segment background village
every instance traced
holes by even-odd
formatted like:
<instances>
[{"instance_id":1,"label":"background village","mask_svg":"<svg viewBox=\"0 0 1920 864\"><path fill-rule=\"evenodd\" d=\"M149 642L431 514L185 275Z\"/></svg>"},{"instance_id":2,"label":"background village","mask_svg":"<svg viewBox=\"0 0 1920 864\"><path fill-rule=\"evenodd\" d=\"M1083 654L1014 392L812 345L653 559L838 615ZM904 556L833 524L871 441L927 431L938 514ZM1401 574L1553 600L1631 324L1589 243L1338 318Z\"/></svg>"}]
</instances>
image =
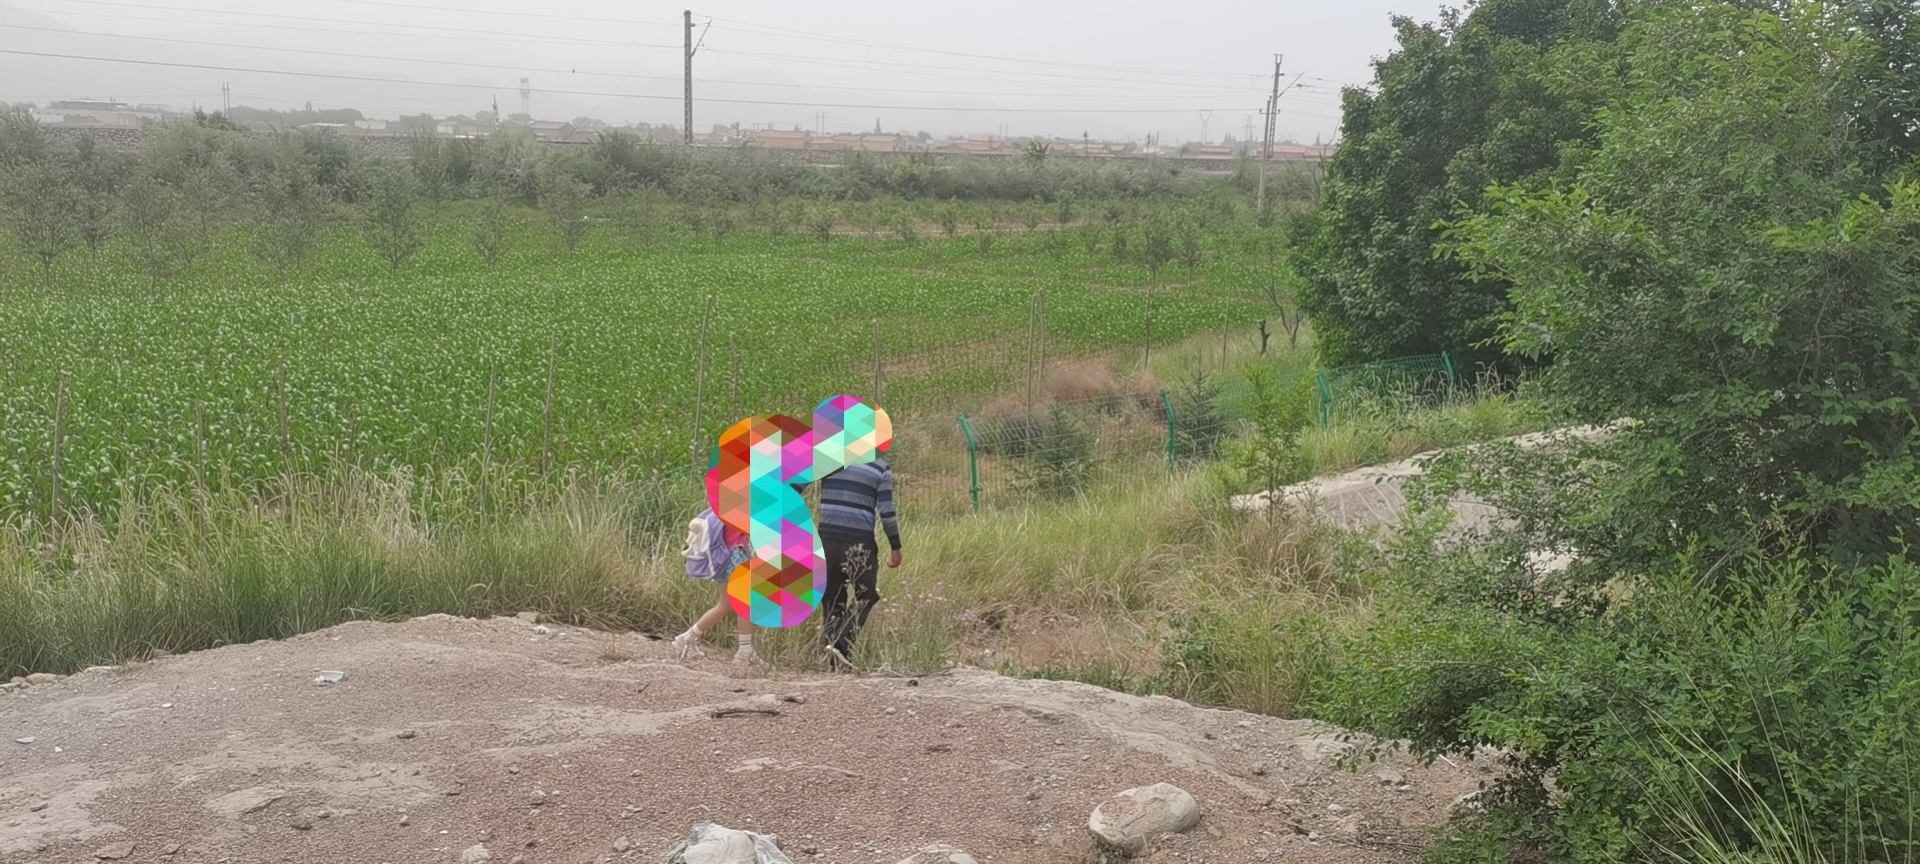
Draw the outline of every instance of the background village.
<instances>
[{"instance_id":1,"label":"background village","mask_svg":"<svg viewBox=\"0 0 1920 864\"><path fill-rule=\"evenodd\" d=\"M1243 155L1259 156L1258 144L1226 133L1218 144L1195 140L1166 145L1157 132L1127 141L1005 134L936 137L926 132L883 132L878 120L871 132L827 132L822 114L819 130L758 128L718 124L693 136L695 146L749 146L792 151L862 151L872 153L923 153L984 156L1017 155L1036 142L1057 155L1132 158L1162 156L1190 159L1232 160ZM450 138L482 138L507 130L526 130L545 143L592 144L606 131L620 131L665 143L682 143L681 129L670 124L634 124L621 127L583 116L569 121L536 120L524 112L502 117L492 110L441 118L426 113L393 120L366 118L356 109L269 111L240 106L228 110L227 118L257 131L293 128L321 130L354 137L396 137L421 134ZM189 119L195 109L181 111L167 105L123 103L115 100L77 99L11 107L27 109L40 123L51 127L143 129L173 119ZM1319 162L1331 155L1332 144L1276 142L1270 155L1274 161Z\"/></svg>"}]
</instances>

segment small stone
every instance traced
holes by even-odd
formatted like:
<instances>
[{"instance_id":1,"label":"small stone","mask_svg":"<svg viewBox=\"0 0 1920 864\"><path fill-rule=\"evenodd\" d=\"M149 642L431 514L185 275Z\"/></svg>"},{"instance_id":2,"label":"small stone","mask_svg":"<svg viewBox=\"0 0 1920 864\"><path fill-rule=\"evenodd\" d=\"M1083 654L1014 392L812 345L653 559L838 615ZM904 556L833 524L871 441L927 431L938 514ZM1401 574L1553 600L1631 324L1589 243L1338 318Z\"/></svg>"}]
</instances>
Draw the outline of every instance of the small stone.
<instances>
[{"instance_id":1,"label":"small stone","mask_svg":"<svg viewBox=\"0 0 1920 864\"><path fill-rule=\"evenodd\" d=\"M52 683L57 680L57 676L49 673L33 673L25 677L25 683L32 685L39 685ZM107 847L109 848L118 848L117 847Z\"/></svg>"},{"instance_id":2,"label":"small stone","mask_svg":"<svg viewBox=\"0 0 1920 864\"><path fill-rule=\"evenodd\" d=\"M410 815L404 813L399 816L398 824L402 826L406 826L410 824Z\"/></svg>"},{"instance_id":3,"label":"small stone","mask_svg":"<svg viewBox=\"0 0 1920 864\"><path fill-rule=\"evenodd\" d=\"M790 694L781 697L782 701L795 704L805 704L807 700L806 696L801 694Z\"/></svg>"},{"instance_id":4,"label":"small stone","mask_svg":"<svg viewBox=\"0 0 1920 864\"><path fill-rule=\"evenodd\" d=\"M1041 796L1039 790L1033 789L1027 792L1025 796L1026 800L1031 801L1038 800Z\"/></svg>"},{"instance_id":5,"label":"small stone","mask_svg":"<svg viewBox=\"0 0 1920 864\"><path fill-rule=\"evenodd\" d=\"M977 860L964 850L942 844L935 844L923 848L910 857L901 860L898 864L978 864Z\"/></svg>"},{"instance_id":6,"label":"small stone","mask_svg":"<svg viewBox=\"0 0 1920 864\"><path fill-rule=\"evenodd\" d=\"M1265 763L1257 763L1251 767L1251 773L1257 776L1263 776L1267 774L1269 770L1269 766Z\"/></svg>"},{"instance_id":7,"label":"small stone","mask_svg":"<svg viewBox=\"0 0 1920 864\"><path fill-rule=\"evenodd\" d=\"M162 854L166 856L172 856L178 853L182 848L181 844L173 843L163 847Z\"/></svg>"},{"instance_id":8,"label":"small stone","mask_svg":"<svg viewBox=\"0 0 1920 864\"><path fill-rule=\"evenodd\" d=\"M1152 839L1162 834L1181 833L1193 828L1200 818L1200 809L1193 796L1178 787L1163 782L1149 786L1126 790L1101 803L1089 817L1088 828L1096 840L1127 858L1143 853Z\"/></svg>"},{"instance_id":9,"label":"small stone","mask_svg":"<svg viewBox=\"0 0 1920 864\"><path fill-rule=\"evenodd\" d=\"M467 848L461 854L461 864L484 864L491 859L491 852L483 843L479 843Z\"/></svg>"},{"instance_id":10,"label":"small stone","mask_svg":"<svg viewBox=\"0 0 1920 864\"><path fill-rule=\"evenodd\" d=\"M311 830L314 824L313 819L309 816L303 814L292 817L288 824L293 829L302 831Z\"/></svg>"},{"instance_id":11,"label":"small stone","mask_svg":"<svg viewBox=\"0 0 1920 864\"><path fill-rule=\"evenodd\" d=\"M951 752L953 746L948 743L937 743L926 746L926 750L930 753L942 753Z\"/></svg>"},{"instance_id":12,"label":"small stone","mask_svg":"<svg viewBox=\"0 0 1920 864\"><path fill-rule=\"evenodd\" d=\"M509 864L525 864L528 860L524 854L517 854L510 860Z\"/></svg>"},{"instance_id":13,"label":"small stone","mask_svg":"<svg viewBox=\"0 0 1920 864\"><path fill-rule=\"evenodd\" d=\"M39 812L46 809L49 805L49 802L42 801L36 803L29 808L29 812Z\"/></svg>"},{"instance_id":14,"label":"small stone","mask_svg":"<svg viewBox=\"0 0 1920 864\"><path fill-rule=\"evenodd\" d=\"M630 839L624 836L618 838L613 842L612 847L615 852L623 853L629 851L632 847L632 843Z\"/></svg>"},{"instance_id":15,"label":"small stone","mask_svg":"<svg viewBox=\"0 0 1920 864\"><path fill-rule=\"evenodd\" d=\"M135 844L131 842L121 842L104 847L96 851L94 855L98 860L116 860L128 857L135 848Z\"/></svg>"},{"instance_id":16,"label":"small stone","mask_svg":"<svg viewBox=\"0 0 1920 864\"><path fill-rule=\"evenodd\" d=\"M324 686L339 683L347 679L347 675L344 671L332 670L327 670L319 673L318 677L314 679L316 685Z\"/></svg>"},{"instance_id":17,"label":"small stone","mask_svg":"<svg viewBox=\"0 0 1920 864\"><path fill-rule=\"evenodd\" d=\"M397 739L404 740L414 739L417 735L416 730L410 729L404 729L395 734Z\"/></svg>"},{"instance_id":18,"label":"small stone","mask_svg":"<svg viewBox=\"0 0 1920 864\"><path fill-rule=\"evenodd\" d=\"M534 789L529 793L528 800L530 805L536 807L544 805L547 801L547 796L545 792L539 789Z\"/></svg>"},{"instance_id":19,"label":"small stone","mask_svg":"<svg viewBox=\"0 0 1920 864\"><path fill-rule=\"evenodd\" d=\"M1374 774L1378 782L1383 785L1394 786L1404 785L1406 781L1404 776L1400 771L1390 768L1382 768Z\"/></svg>"},{"instance_id":20,"label":"small stone","mask_svg":"<svg viewBox=\"0 0 1920 864\"><path fill-rule=\"evenodd\" d=\"M508 766L506 770L510 774L516 774L520 773L520 768L517 766Z\"/></svg>"},{"instance_id":21,"label":"small stone","mask_svg":"<svg viewBox=\"0 0 1920 864\"><path fill-rule=\"evenodd\" d=\"M1337 803L1331 803L1327 806L1327 810L1332 813L1340 813L1345 812L1348 808L1344 805Z\"/></svg>"},{"instance_id":22,"label":"small stone","mask_svg":"<svg viewBox=\"0 0 1920 864\"><path fill-rule=\"evenodd\" d=\"M551 629L544 625L535 625L532 629L536 635L547 635L551 633Z\"/></svg>"},{"instance_id":23,"label":"small stone","mask_svg":"<svg viewBox=\"0 0 1920 864\"><path fill-rule=\"evenodd\" d=\"M896 713L896 709L892 707L888 707L884 709L884 713L888 715L892 715Z\"/></svg>"},{"instance_id":24,"label":"small stone","mask_svg":"<svg viewBox=\"0 0 1920 864\"><path fill-rule=\"evenodd\" d=\"M919 683L918 679L909 679L907 682L907 686L912 687L918 687Z\"/></svg>"},{"instance_id":25,"label":"small stone","mask_svg":"<svg viewBox=\"0 0 1920 864\"><path fill-rule=\"evenodd\" d=\"M173 707L175 703L167 702L169 703L164 703L160 706L164 709L169 709Z\"/></svg>"},{"instance_id":26,"label":"small stone","mask_svg":"<svg viewBox=\"0 0 1920 864\"><path fill-rule=\"evenodd\" d=\"M16 743L26 745L34 743L38 738L31 736L24 737L15 739Z\"/></svg>"}]
</instances>

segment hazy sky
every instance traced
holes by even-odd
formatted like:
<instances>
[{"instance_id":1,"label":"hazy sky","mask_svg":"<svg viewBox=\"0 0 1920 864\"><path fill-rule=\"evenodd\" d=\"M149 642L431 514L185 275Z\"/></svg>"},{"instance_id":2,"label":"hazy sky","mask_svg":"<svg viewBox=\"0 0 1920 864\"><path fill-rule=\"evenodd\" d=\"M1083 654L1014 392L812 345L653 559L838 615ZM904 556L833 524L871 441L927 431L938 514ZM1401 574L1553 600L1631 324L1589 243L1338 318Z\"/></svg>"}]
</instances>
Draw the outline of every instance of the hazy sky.
<instances>
[{"instance_id":1,"label":"hazy sky","mask_svg":"<svg viewBox=\"0 0 1920 864\"><path fill-rule=\"evenodd\" d=\"M976 0L941 3L767 0L687 0L672 4L602 0L91 0L0 0L0 50L226 67L202 69L0 53L0 99L19 102L88 97L218 108L227 82L233 104L265 108L354 107L373 117L486 111L496 96L503 114L520 110L519 79L530 78L532 114L537 118L680 123L682 14L690 2L702 48L695 57L695 124L817 128L821 113L828 131L889 131L1138 138L1156 131L1168 142L1260 134L1259 111L1270 85L1274 53L1284 55L1279 137L1305 141L1336 136L1339 86L1370 80L1369 61L1392 48L1390 13L1430 20L1441 5L1433 0L1158 2L1139 0ZM296 71L385 81L270 74Z\"/></svg>"}]
</instances>

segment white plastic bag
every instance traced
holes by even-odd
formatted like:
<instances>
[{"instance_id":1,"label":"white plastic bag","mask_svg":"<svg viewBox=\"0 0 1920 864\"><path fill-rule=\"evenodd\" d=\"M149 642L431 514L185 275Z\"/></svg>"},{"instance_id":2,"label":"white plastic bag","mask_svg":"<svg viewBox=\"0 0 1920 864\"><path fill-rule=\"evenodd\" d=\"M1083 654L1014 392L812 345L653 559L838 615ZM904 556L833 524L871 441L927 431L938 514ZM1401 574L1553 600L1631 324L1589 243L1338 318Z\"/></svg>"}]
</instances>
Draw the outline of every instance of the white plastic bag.
<instances>
[{"instance_id":1,"label":"white plastic bag","mask_svg":"<svg viewBox=\"0 0 1920 864\"><path fill-rule=\"evenodd\" d=\"M666 864L794 864L778 847L777 837L730 829L711 823L699 823L693 827L690 839L667 855Z\"/></svg>"}]
</instances>

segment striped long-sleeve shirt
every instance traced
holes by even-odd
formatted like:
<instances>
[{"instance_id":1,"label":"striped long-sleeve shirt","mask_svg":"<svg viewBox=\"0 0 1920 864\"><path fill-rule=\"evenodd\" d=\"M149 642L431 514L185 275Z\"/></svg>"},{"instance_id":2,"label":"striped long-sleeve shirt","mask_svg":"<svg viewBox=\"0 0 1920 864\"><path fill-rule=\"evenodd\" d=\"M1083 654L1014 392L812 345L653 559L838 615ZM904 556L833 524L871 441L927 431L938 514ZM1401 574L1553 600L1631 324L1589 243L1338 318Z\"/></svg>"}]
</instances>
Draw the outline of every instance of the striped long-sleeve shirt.
<instances>
[{"instance_id":1,"label":"striped long-sleeve shirt","mask_svg":"<svg viewBox=\"0 0 1920 864\"><path fill-rule=\"evenodd\" d=\"M822 537L849 542L868 542L874 539L876 515L884 528L891 549L902 549L894 504L890 464L878 457L873 463L850 466L827 477L821 482L819 532Z\"/></svg>"}]
</instances>

